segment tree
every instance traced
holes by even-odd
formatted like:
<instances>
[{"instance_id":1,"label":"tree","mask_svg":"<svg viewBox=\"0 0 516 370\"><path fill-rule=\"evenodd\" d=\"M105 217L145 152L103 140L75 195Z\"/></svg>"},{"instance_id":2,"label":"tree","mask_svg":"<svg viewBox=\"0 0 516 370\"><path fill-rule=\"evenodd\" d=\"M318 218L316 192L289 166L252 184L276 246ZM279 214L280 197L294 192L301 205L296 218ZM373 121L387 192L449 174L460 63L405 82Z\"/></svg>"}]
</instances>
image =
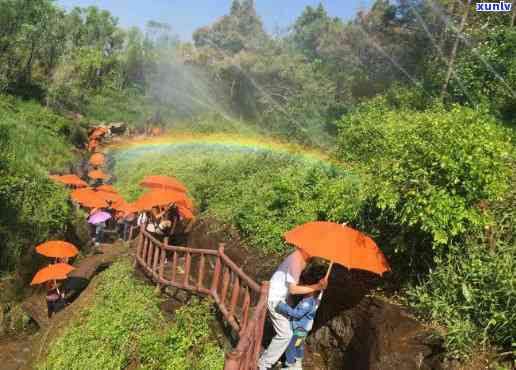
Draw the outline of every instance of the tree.
<instances>
[{"instance_id":1,"label":"tree","mask_svg":"<svg viewBox=\"0 0 516 370\"><path fill-rule=\"evenodd\" d=\"M232 4L230 14L223 17L210 27L203 27L195 31L193 35L194 42L197 47L209 47L218 49L219 51L233 55L243 50L256 50L267 38L261 21L256 12L254 5L254 1L247 0L242 3L236 0Z\"/></svg>"}]
</instances>

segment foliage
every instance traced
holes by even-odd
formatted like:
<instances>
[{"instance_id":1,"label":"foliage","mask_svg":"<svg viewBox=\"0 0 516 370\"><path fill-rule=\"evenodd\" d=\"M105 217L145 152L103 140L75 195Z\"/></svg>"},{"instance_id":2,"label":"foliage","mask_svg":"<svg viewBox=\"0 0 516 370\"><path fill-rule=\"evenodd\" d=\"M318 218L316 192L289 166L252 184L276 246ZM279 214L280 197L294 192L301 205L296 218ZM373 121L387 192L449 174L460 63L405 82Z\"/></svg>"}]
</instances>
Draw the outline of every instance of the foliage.
<instances>
[{"instance_id":1,"label":"foliage","mask_svg":"<svg viewBox=\"0 0 516 370\"><path fill-rule=\"evenodd\" d=\"M206 216L211 215L236 226L244 237L248 238L250 244L267 252L282 252L285 247L282 241L283 233L300 223L316 220L331 220L339 222L355 220L359 214L364 187L358 177L322 163L311 163L272 153L234 153L220 151L215 158L211 152L200 149L190 148L187 153L183 152L179 160L170 160L170 154L164 153L160 155L150 154L135 158L129 152L127 157L115 153L115 173L118 179L117 186L125 194L134 199L141 191L137 185L143 176L151 174L162 174L173 175L186 183L200 210Z\"/></svg>"},{"instance_id":2,"label":"foliage","mask_svg":"<svg viewBox=\"0 0 516 370\"><path fill-rule=\"evenodd\" d=\"M79 319L73 322L51 346L48 356L37 368L42 369L124 369L133 361L137 361L143 369L221 369L223 365L223 350L212 343L209 323L214 319L209 302L193 303L177 311L174 322L167 321L158 308L159 300L153 292L153 288L135 279L132 275L133 270L128 260L116 263L101 275L95 283L95 295L91 306L84 309ZM204 356L208 357L211 362L207 363Z\"/></svg>"},{"instance_id":3,"label":"foliage","mask_svg":"<svg viewBox=\"0 0 516 370\"><path fill-rule=\"evenodd\" d=\"M256 48L262 42L267 38L261 21L257 15L254 4L254 0L233 0L229 15L223 17L211 26L202 28L194 32L193 38L197 47L209 46L219 49L223 52L234 54L246 49Z\"/></svg>"},{"instance_id":4,"label":"foliage","mask_svg":"<svg viewBox=\"0 0 516 370\"><path fill-rule=\"evenodd\" d=\"M409 301L416 310L435 321L445 325L448 329L445 341L449 355L457 357L466 357L471 355L471 349L480 343L482 346L495 345L516 356L514 337L516 329L516 315L514 311L516 292L516 261L514 257L516 253L516 226L514 222L516 215L516 192L513 185L510 191L499 201L490 203L488 211L493 221L489 224L486 235L487 239L470 237L465 245L452 245L449 252L438 254L436 268L430 272L429 276L417 286L412 287L408 293ZM514 185L514 170L511 184Z\"/></svg>"},{"instance_id":5,"label":"foliage","mask_svg":"<svg viewBox=\"0 0 516 370\"><path fill-rule=\"evenodd\" d=\"M508 161L512 150L507 132L485 113L455 106L448 112L439 105L425 112L416 112L408 110L393 111L388 109L382 101L378 99L352 114L344 117L339 124L339 157L344 160L355 161L366 167L376 180L377 186L373 187L371 197L373 205L392 218L392 222L409 227L415 227L430 236L434 247L446 245L453 240L457 240L481 226L484 222L475 206L482 200L499 200L508 187ZM412 245L399 248L421 248L421 245Z\"/></svg>"},{"instance_id":6,"label":"foliage","mask_svg":"<svg viewBox=\"0 0 516 370\"><path fill-rule=\"evenodd\" d=\"M497 26L491 28L488 33L475 31L472 36L481 40L474 49L464 51L457 61L456 72L457 78L450 84L450 94L457 100L472 104L484 103L490 107L492 113L508 121L516 122L516 94L515 90L516 82L516 29L507 27Z\"/></svg>"},{"instance_id":7,"label":"foliage","mask_svg":"<svg viewBox=\"0 0 516 370\"><path fill-rule=\"evenodd\" d=\"M461 358L470 355L472 349L478 342L484 346L494 344L509 351L514 344L514 333L516 329L516 314L514 310L516 291L515 285L516 267L514 256L516 252L516 245L501 241L495 250L491 250L484 244L470 243L465 246L452 245L448 254L438 258L436 262L437 267L429 275L426 281L409 291L409 299L415 309L430 315L431 319L445 325L448 331L445 339L448 355Z\"/></svg>"},{"instance_id":8,"label":"foliage","mask_svg":"<svg viewBox=\"0 0 516 370\"><path fill-rule=\"evenodd\" d=\"M0 270L9 270L18 268L22 258L30 255L34 245L47 239L64 233L71 216L71 210L67 201L68 195L63 188L48 180L48 171L63 169L72 158L69 144L60 135L71 123L34 103L26 103L0 96L0 238L4 241L0 253Z\"/></svg>"}]
</instances>

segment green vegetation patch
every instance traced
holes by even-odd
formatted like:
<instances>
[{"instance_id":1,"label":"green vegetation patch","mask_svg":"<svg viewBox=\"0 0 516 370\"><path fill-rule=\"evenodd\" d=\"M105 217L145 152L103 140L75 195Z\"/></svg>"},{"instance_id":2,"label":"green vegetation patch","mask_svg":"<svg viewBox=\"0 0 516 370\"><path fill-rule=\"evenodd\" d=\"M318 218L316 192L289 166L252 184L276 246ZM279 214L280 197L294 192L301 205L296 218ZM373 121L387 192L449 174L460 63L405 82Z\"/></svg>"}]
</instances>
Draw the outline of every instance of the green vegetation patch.
<instances>
[{"instance_id":1,"label":"green vegetation patch","mask_svg":"<svg viewBox=\"0 0 516 370\"><path fill-rule=\"evenodd\" d=\"M62 170L73 159L70 142L66 140L64 132L70 132L71 122L33 102L25 102L0 95L0 239L3 245L0 251L0 271L13 270L20 266L21 259L35 244L51 237L63 235L71 218L71 208L67 202L68 194L62 186L57 185L48 178L50 170ZM28 268L32 265L32 261L27 261Z\"/></svg>"},{"instance_id":2,"label":"green vegetation patch","mask_svg":"<svg viewBox=\"0 0 516 370\"><path fill-rule=\"evenodd\" d=\"M209 301L195 301L176 311L173 321L166 319L158 307L160 300L154 293L154 288L134 278L132 265L127 260L116 263L97 278L92 306L83 311L78 319L51 345L49 355L43 363L39 364L38 369L59 370L89 369L94 370L123 369L132 364L138 364L139 368L161 370L222 369L224 356L223 349L216 344L211 333L210 324L214 319Z\"/></svg>"},{"instance_id":3,"label":"green vegetation patch","mask_svg":"<svg viewBox=\"0 0 516 370\"><path fill-rule=\"evenodd\" d=\"M409 303L425 316L446 326L448 330L445 340L449 356L466 357L478 345L496 345L507 351L514 351L514 333L516 329L516 317L513 311L516 293L516 274L514 228L514 181L510 176L514 171L514 151L508 131L484 111L455 106L446 111L440 104L422 112L389 108L384 99L375 99L340 121L338 157L365 169L376 180L368 186L362 220L365 230L374 231L383 250L387 253L397 279L408 282Z\"/></svg>"},{"instance_id":4,"label":"green vegetation patch","mask_svg":"<svg viewBox=\"0 0 516 370\"><path fill-rule=\"evenodd\" d=\"M203 151L192 149L174 154L163 154L149 153L136 157L131 156L131 152L115 154L115 172L118 180L117 186L123 194L134 200L143 190L137 185L144 176L154 174L164 174L174 176L185 182L190 190L203 216L213 216L238 228L242 236L246 237L251 245L268 253L283 253L286 248L282 240L283 233L302 223L317 220L348 221L356 218L364 195L362 182L358 176L322 163L311 163L276 154L258 153L240 153Z\"/></svg>"}]
</instances>

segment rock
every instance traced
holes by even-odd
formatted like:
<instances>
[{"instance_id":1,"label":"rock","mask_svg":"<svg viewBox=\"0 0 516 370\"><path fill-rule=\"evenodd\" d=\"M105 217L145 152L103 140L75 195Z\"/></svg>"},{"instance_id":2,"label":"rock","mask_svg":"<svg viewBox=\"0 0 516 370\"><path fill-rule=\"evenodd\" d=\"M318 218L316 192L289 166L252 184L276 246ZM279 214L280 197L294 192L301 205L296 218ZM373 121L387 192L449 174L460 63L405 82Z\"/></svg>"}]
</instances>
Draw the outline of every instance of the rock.
<instances>
[{"instance_id":1,"label":"rock","mask_svg":"<svg viewBox=\"0 0 516 370\"><path fill-rule=\"evenodd\" d=\"M112 122L114 123L110 123L106 126L108 126L112 134L119 135L123 134L126 131L127 127L127 123L123 122Z\"/></svg>"},{"instance_id":2,"label":"rock","mask_svg":"<svg viewBox=\"0 0 516 370\"><path fill-rule=\"evenodd\" d=\"M424 326L414 318L410 316L403 307L372 297L364 297L358 305L335 315L325 322L325 316L333 313L328 306L321 305L321 312L315 325L316 329L312 333L307 342L313 352L321 354L327 365L327 369L360 370L417 370L443 369L441 362L442 344L435 331Z\"/></svg>"}]
</instances>

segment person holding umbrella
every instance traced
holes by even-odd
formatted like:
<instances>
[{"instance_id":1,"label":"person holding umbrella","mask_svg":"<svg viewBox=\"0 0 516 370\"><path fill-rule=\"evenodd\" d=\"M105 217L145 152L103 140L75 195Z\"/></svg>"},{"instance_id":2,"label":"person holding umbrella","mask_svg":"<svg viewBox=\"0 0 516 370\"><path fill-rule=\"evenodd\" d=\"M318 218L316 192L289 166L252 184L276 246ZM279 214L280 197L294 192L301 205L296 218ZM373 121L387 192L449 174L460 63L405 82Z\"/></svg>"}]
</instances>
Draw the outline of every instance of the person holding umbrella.
<instances>
[{"instance_id":1,"label":"person holding umbrella","mask_svg":"<svg viewBox=\"0 0 516 370\"><path fill-rule=\"evenodd\" d=\"M99 210L94 210L88 220L88 223L95 225L95 246L98 247L102 241L103 237L104 230L106 226L105 222L111 218L111 214L102 210L98 211Z\"/></svg>"},{"instance_id":2,"label":"person holding umbrella","mask_svg":"<svg viewBox=\"0 0 516 370\"><path fill-rule=\"evenodd\" d=\"M58 288L55 280L47 281L47 289L46 298L47 304L48 318L51 318L52 314L57 312L65 306L64 293L61 293Z\"/></svg>"},{"instance_id":3,"label":"person holding umbrella","mask_svg":"<svg viewBox=\"0 0 516 370\"><path fill-rule=\"evenodd\" d=\"M284 300L288 294L308 294L320 289L318 301L322 299L323 290L327 287L329 275L334 262L349 269L359 269L381 275L391 269L383 253L372 239L366 235L344 224L321 221L314 221L299 226L284 234L284 238L287 243L296 246L297 250L289 256L280 266L271 279L268 301L269 313L272 319L276 334L268 348L262 355L259 361L259 369L263 370L272 367L287 348L292 336L292 331L286 318L277 312L278 307ZM330 261L330 266L325 276L318 284L303 286L298 284L300 274L311 257L318 257Z\"/></svg>"},{"instance_id":4,"label":"person holding umbrella","mask_svg":"<svg viewBox=\"0 0 516 370\"><path fill-rule=\"evenodd\" d=\"M287 317L291 322L293 336L285 352L285 370L298 370L302 369L302 362L304 355L304 343L309 333L312 328L315 317L322 295L314 292L304 295L302 300L297 304L295 308L290 307L287 303L280 303L277 308L277 311ZM302 283L310 283L306 280L306 276L301 276Z\"/></svg>"},{"instance_id":5,"label":"person holding umbrella","mask_svg":"<svg viewBox=\"0 0 516 370\"><path fill-rule=\"evenodd\" d=\"M73 266L63 263L59 263L55 264L51 264L38 271L31 281L31 285L47 283L47 291L46 298L48 314L49 319L53 314L65 306L64 295L59 290L57 286L56 280L63 280L67 278L67 276L74 268Z\"/></svg>"},{"instance_id":6,"label":"person holding umbrella","mask_svg":"<svg viewBox=\"0 0 516 370\"><path fill-rule=\"evenodd\" d=\"M267 349L263 353L259 360L258 364L260 370L265 370L273 367L283 354L287 348L293 336L292 328L289 319L278 311L278 306L282 303L286 303L288 295L305 295L320 291L325 289L327 285L327 277L321 279L318 283L310 285L300 285L299 282L301 274L306 267L311 257L310 255L298 247L294 252L289 255L281 264L271 278L267 304L269 316L273 324L274 329L276 333Z\"/></svg>"}]
</instances>

